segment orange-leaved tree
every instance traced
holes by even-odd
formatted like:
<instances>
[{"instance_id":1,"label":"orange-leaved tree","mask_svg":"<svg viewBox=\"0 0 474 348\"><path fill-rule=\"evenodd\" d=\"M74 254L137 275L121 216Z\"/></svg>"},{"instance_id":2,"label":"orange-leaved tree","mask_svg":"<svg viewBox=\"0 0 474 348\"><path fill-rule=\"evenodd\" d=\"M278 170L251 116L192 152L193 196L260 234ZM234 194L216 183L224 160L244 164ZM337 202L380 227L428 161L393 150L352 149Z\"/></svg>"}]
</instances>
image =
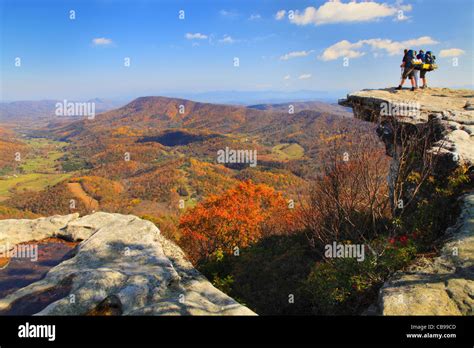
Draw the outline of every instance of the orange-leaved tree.
<instances>
[{"instance_id":1,"label":"orange-leaved tree","mask_svg":"<svg viewBox=\"0 0 474 348\"><path fill-rule=\"evenodd\" d=\"M212 254L217 251L230 253L237 248L244 248L256 242L263 237L272 234L281 234L291 232L295 227L294 210L282 194L263 184L254 184L250 181L240 183L235 187L226 191L220 195L211 195L205 200L184 214L180 220L180 228L182 232L181 244L188 253L189 257L195 262Z\"/></svg>"}]
</instances>

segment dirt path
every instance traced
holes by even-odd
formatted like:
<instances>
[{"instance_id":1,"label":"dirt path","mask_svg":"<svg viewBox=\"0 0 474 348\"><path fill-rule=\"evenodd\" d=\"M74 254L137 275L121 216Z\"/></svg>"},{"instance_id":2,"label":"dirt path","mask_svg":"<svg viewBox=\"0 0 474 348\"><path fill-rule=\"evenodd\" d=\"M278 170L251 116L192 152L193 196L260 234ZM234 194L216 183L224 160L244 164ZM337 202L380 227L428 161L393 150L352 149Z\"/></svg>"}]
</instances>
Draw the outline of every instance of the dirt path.
<instances>
[{"instance_id":1,"label":"dirt path","mask_svg":"<svg viewBox=\"0 0 474 348\"><path fill-rule=\"evenodd\" d=\"M67 183L68 187L71 192L75 196L81 200L86 206L87 208L96 211L100 210L99 209L99 202L85 192L80 183Z\"/></svg>"}]
</instances>

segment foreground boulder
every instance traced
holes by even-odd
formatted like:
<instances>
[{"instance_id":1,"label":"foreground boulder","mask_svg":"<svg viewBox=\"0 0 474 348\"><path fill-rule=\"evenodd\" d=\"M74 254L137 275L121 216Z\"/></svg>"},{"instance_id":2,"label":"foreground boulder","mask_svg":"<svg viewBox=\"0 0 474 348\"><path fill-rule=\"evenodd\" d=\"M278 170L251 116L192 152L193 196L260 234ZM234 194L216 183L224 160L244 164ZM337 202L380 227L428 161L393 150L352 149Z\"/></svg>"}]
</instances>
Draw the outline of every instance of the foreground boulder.
<instances>
[{"instance_id":1,"label":"foreground boulder","mask_svg":"<svg viewBox=\"0 0 474 348\"><path fill-rule=\"evenodd\" d=\"M0 300L0 311L6 314L19 307L24 308L26 302L46 296L55 300L34 314L41 315L254 315L256 314L217 289L191 265L180 248L161 235L157 227L152 223L134 216L99 212L80 218L75 214L30 220L0 220L0 243L14 245L18 243L52 237L60 237L72 240L82 240L73 257L52 268L42 280L31 284L15 292Z\"/></svg>"}]
</instances>

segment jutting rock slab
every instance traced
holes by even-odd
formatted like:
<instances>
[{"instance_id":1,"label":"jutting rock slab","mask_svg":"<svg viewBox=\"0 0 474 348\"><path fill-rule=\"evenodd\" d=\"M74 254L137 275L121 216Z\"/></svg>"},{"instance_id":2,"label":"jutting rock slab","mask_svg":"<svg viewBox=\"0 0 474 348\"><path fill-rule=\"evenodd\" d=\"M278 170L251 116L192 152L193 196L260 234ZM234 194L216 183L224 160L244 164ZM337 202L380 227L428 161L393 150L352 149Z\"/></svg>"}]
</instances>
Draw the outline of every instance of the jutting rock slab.
<instances>
[{"instance_id":1,"label":"jutting rock slab","mask_svg":"<svg viewBox=\"0 0 474 348\"><path fill-rule=\"evenodd\" d=\"M60 237L75 241L82 240L74 256L51 269L42 280L31 284L15 292L0 300L0 311L5 314L36 297L40 298L46 294L55 293L55 300L35 314L40 315L235 315L256 315L252 311L217 289L191 265L180 248L160 234L159 229L152 223L132 215L124 215L99 212L80 218L75 214L30 220L0 220L0 243L13 245L31 240L38 240L49 237Z\"/></svg>"}]
</instances>

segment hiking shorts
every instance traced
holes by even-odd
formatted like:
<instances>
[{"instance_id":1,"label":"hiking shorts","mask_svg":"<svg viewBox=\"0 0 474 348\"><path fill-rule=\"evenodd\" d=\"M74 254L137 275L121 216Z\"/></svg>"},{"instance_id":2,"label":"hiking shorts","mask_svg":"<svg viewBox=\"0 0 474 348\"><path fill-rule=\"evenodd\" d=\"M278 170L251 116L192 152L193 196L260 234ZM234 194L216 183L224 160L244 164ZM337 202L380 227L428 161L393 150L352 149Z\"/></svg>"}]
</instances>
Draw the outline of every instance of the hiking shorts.
<instances>
[{"instance_id":1,"label":"hiking shorts","mask_svg":"<svg viewBox=\"0 0 474 348\"><path fill-rule=\"evenodd\" d=\"M408 67L410 68L405 67L403 72L402 75L402 79L410 78L410 79L415 77L415 73L414 67Z\"/></svg>"},{"instance_id":2,"label":"hiking shorts","mask_svg":"<svg viewBox=\"0 0 474 348\"><path fill-rule=\"evenodd\" d=\"M425 78L426 72L429 70L424 70L423 68L420 72L420 76L421 78Z\"/></svg>"}]
</instances>

